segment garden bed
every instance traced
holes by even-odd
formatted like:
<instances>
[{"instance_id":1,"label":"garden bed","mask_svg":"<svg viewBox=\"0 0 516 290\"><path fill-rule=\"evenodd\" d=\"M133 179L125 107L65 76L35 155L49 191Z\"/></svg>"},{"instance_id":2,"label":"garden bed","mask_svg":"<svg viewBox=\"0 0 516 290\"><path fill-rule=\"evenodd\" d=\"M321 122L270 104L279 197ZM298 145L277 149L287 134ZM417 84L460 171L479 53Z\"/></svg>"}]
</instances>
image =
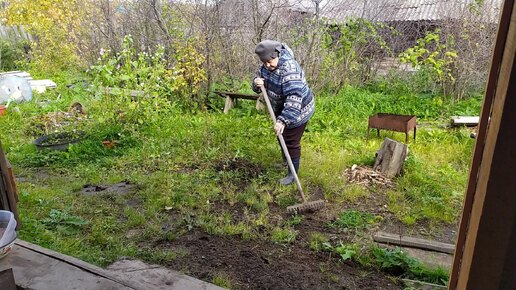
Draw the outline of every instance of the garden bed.
<instances>
[{"instance_id":1,"label":"garden bed","mask_svg":"<svg viewBox=\"0 0 516 290\"><path fill-rule=\"evenodd\" d=\"M385 290L394 289L403 289L402 285L397 285L383 273L372 270L365 271L358 265L352 262L341 262L337 256L311 251L304 241L288 247L262 241L250 241L235 237L224 237L212 236L196 231L187 234L172 242L163 243L155 246L184 251L186 255L168 263L167 266L186 273L203 280L212 281L219 279L227 279L233 289L381 289Z\"/></svg>"}]
</instances>

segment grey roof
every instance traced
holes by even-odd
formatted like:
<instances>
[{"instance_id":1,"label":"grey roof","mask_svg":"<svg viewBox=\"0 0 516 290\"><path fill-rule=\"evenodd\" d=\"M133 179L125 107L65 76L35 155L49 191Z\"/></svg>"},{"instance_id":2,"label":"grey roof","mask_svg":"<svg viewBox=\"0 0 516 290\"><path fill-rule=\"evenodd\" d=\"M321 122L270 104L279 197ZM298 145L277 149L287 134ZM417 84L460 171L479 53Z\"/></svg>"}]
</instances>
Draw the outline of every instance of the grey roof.
<instances>
[{"instance_id":1,"label":"grey roof","mask_svg":"<svg viewBox=\"0 0 516 290\"><path fill-rule=\"evenodd\" d=\"M357 18L365 18L374 21L390 22L397 21L428 21L450 19L462 19L467 16L476 18L475 20L493 23L497 23L500 9L503 0L486 0L480 10L478 14L471 13L470 7L476 1L472 0L371 0L330 0L322 3L321 8L321 15L326 18L338 22L343 21L350 17Z\"/></svg>"}]
</instances>

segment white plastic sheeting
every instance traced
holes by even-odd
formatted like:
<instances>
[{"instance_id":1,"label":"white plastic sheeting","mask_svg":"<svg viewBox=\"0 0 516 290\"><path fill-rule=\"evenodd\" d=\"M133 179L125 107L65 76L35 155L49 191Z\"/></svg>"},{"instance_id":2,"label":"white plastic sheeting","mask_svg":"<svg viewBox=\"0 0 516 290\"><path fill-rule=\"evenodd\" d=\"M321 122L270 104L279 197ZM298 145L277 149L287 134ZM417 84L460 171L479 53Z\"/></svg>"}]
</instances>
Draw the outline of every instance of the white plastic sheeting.
<instances>
[{"instance_id":1,"label":"white plastic sheeting","mask_svg":"<svg viewBox=\"0 0 516 290\"><path fill-rule=\"evenodd\" d=\"M32 98L32 89L28 81L22 77L12 76L6 76L0 78L0 103L7 103L14 102L19 103L25 101L30 101Z\"/></svg>"}]
</instances>

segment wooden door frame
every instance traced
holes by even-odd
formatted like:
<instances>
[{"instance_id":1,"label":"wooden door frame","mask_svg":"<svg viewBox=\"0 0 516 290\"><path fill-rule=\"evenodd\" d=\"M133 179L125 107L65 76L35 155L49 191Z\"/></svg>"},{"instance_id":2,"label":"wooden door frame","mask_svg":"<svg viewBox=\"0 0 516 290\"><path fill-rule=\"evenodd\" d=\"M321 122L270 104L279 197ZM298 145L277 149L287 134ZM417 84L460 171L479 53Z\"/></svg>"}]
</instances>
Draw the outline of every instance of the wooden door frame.
<instances>
[{"instance_id":1,"label":"wooden door frame","mask_svg":"<svg viewBox=\"0 0 516 290\"><path fill-rule=\"evenodd\" d=\"M503 5L486 92L482 109L478 132L463 209L449 286L449 290L462 289L516 289L516 208L516 176L510 176L516 173L516 115L516 7L513 0L506 0Z\"/></svg>"}]
</instances>

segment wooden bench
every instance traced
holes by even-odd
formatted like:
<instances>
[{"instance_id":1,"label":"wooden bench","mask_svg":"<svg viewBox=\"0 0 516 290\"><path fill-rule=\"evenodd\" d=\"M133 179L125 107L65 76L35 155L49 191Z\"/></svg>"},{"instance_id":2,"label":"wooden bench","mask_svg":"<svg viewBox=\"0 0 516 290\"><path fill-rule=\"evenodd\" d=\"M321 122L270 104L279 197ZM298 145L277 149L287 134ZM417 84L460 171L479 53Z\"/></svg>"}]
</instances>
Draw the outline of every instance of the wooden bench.
<instances>
[{"instance_id":1,"label":"wooden bench","mask_svg":"<svg viewBox=\"0 0 516 290\"><path fill-rule=\"evenodd\" d=\"M371 128L377 129L378 137L380 133L380 129L382 129L400 132L404 132L406 136L405 143L408 143L408 133L410 130L414 130L414 141L416 138L416 116L412 115L400 115L383 113L379 113L369 117L368 123L368 127L367 138L369 138L369 133Z\"/></svg>"},{"instance_id":2,"label":"wooden bench","mask_svg":"<svg viewBox=\"0 0 516 290\"><path fill-rule=\"evenodd\" d=\"M264 106L261 100L260 99L261 95L257 94L247 94L237 93L222 91L216 91L215 93L224 98L226 98L225 106L224 107L224 113L227 114L229 110L229 109L233 108L237 100L238 99L255 100L256 102L256 109L260 110L264 108Z\"/></svg>"}]
</instances>

